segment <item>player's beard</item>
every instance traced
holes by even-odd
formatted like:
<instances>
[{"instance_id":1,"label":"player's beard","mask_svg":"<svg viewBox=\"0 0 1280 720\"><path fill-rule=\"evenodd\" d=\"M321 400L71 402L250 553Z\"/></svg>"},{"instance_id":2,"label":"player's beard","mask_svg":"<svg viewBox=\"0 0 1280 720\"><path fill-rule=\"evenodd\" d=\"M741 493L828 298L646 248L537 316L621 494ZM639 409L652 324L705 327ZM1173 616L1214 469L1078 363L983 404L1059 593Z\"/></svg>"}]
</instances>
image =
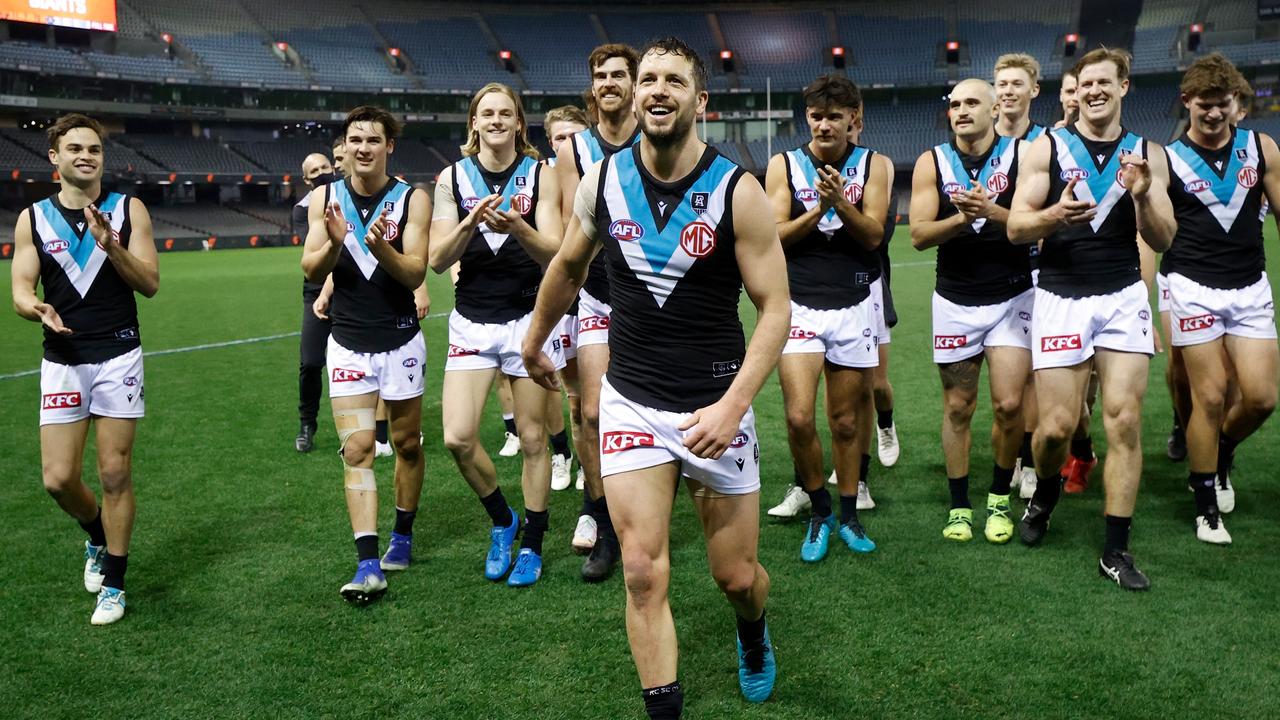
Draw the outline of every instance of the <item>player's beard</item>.
<instances>
[{"instance_id":1,"label":"player's beard","mask_svg":"<svg viewBox=\"0 0 1280 720\"><path fill-rule=\"evenodd\" d=\"M670 125L664 128L656 128L649 125L650 117L645 111L640 114L641 129L652 145L656 147L672 147L684 142L692 132L696 120L694 111L681 108L676 112Z\"/></svg>"}]
</instances>

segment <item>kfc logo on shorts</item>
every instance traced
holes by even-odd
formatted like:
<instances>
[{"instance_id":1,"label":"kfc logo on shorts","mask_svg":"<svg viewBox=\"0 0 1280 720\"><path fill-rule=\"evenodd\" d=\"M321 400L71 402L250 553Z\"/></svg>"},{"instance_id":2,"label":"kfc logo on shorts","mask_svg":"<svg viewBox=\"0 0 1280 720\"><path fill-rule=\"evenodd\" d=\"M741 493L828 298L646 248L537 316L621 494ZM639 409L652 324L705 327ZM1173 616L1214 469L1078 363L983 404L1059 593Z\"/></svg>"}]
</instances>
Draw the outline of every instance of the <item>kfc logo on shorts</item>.
<instances>
[{"instance_id":1,"label":"kfc logo on shorts","mask_svg":"<svg viewBox=\"0 0 1280 720\"><path fill-rule=\"evenodd\" d=\"M469 212L473 210L480 202L480 199L476 197L468 197L463 199L462 204L463 209Z\"/></svg>"},{"instance_id":2,"label":"kfc logo on shorts","mask_svg":"<svg viewBox=\"0 0 1280 720\"><path fill-rule=\"evenodd\" d=\"M450 358L478 355L479 353L478 349L472 349L464 348L450 343L447 355Z\"/></svg>"},{"instance_id":3,"label":"kfc logo on shorts","mask_svg":"<svg viewBox=\"0 0 1280 720\"><path fill-rule=\"evenodd\" d=\"M610 318L606 316L589 316L579 319L579 333L595 331L607 331L609 328Z\"/></svg>"},{"instance_id":4,"label":"kfc logo on shorts","mask_svg":"<svg viewBox=\"0 0 1280 720\"><path fill-rule=\"evenodd\" d=\"M943 185L943 193L948 196L964 191L964 186L959 183L950 182Z\"/></svg>"},{"instance_id":5,"label":"kfc logo on shorts","mask_svg":"<svg viewBox=\"0 0 1280 720\"><path fill-rule=\"evenodd\" d=\"M335 383L342 382L349 382L361 380L365 377L365 373L361 371L341 368L333 368L331 382Z\"/></svg>"},{"instance_id":6,"label":"kfc logo on shorts","mask_svg":"<svg viewBox=\"0 0 1280 720\"><path fill-rule=\"evenodd\" d=\"M655 439L652 434L626 431L612 431L604 433L601 440L603 454L611 454L641 447L655 447Z\"/></svg>"},{"instance_id":7,"label":"kfc logo on shorts","mask_svg":"<svg viewBox=\"0 0 1280 720\"><path fill-rule=\"evenodd\" d=\"M803 203L812 203L818 201L818 193L813 188L803 188L796 191L794 194L795 199Z\"/></svg>"},{"instance_id":8,"label":"kfc logo on shorts","mask_svg":"<svg viewBox=\"0 0 1280 720\"><path fill-rule=\"evenodd\" d=\"M705 257L715 250L716 236L714 229L705 222L695 221L685 226L681 232L681 246L687 254L695 258Z\"/></svg>"},{"instance_id":9,"label":"kfc logo on shorts","mask_svg":"<svg viewBox=\"0 0 1280 720\"><path fill-rule=\"evenodd\" d=\"M851 183L843 187L843 195L848 202L855 204L861 200L863 193L863 185Z\"/></svg>"},{"instance_id":10,"label":"kfc logo on shorts","mask_svg":"<svg viewBox=\"0 0 1280 720\"><path fill-rule=\"evenodd\" d=\"M635 222L629 219L620 219L615 221L610 225L609 232L610 236L620 242L637 241L644 237L645 232L642 226Z\"/></svg>"},{"instance_id":11,"label":"kfc logo on shorts","mask_svg":"<svg viewBox=\"0 0 1280 720\"><path fill-rule=\"evenodd\" d=\"M136 376L128 376L122 381L125 386L129 387L133 387L137 385L139 381Z\"/></svg>"},{"instance_id":12,"label":"kfc logo on shorts","mask_svg":"<svg viewBox=\"0 0 1280 720\"><path fill-rule=\"evenodd\" d=\"M934 346L935 350L947 350L961 348L967 346L967 336L963 335L953 335L949 336L945 335L934 335Z\"/></svg>"},{"instance_id":13,"label":"kfc logo on shorts","mask_svg":"<svg viewBox=\"0 0 1280 720\"><path fill-rule=\"evenodd\" d=\"M815 332L804 329L798 326L791 326L790 331L789 338L793 340L803 340L812 339L817 336Z\"/></svg>"},{"instance_id":14,"label":"kfc logo on shorts","mask_svg":"<svg viewBox=\"0 0 1280 720\"><path fill-rule=\"evenodd\" d=\"M1082 348L1082 342L1080 334L1071 334L1073 335L1051 336L1042 338L1042 352L1049 352L1071 350L1078 350Z\"/></svg>"},{"instance_id":15,"label":"kfc logo on shorts","mask_svg":"<svg viewBox=\"0 0 1280 720\"><path fill-rule=\"evenodd\" d=\"M384 235L385 241L389 242L393 241L399 237L399 229L397 223L389 219L385 221L386 228Z\"/></svg>"},{"instance_id":16,"label":"kfc logo on shorts","mask_svg":"<svg viewBox=\"0 0 1280 720\"><path fill-rule=\"evenodd\" d=\"M997 195L1004 192L1009 187L1009 180L1007 175L1001 172L997 172L990 177L987 181L986 186L989 192Z\"/></svg>"},{"instance_id":17,"label":"kfc logo on shorts","mask_svg":"<svg viewBox=\"0 0 1280 720\"><path fill-rule=\"evenodd\" d=\"M1215 323L1215 319L1213 315L1203 315L1179 319L1179 327L1182 332L1194 332L1212 327Z\"/></svg>"},{"instance_id":18,"label":"kfc logo on shorts","mask_svg":"<svg viewBox=\"0 0 1280 720\"><path fill-rule=\"evenodd\" d=\"M60 239L55 239L44 244L43 248L45 253L51 255L63 252L69 249L69 245L68 241Z\"/></svg>"},{"instance_id":19,"label":"kfc logo on shorts","mask_svg":"<svg viewBox=\"0 0 1280 720\"><path fill-rule=\"evenodd\" d=\"M738 432L732 441L730 447L733 448L740 448L746 446L750 439L746 433Z\"/></svg>"},{"instance_id":20,"label":"kfc logo on shorts","mask_svg":"<svg viewBox=\"0 0 1280 720\"><path fill-rule=\"evenodd\" d=\"M1192 194L1204 191L1210 189L1210 183L1206 180L1200 178L1184 184L1184 190L1188 193Z\"/></svg>"},{"instance_id":21,"label":"kfc logo on shorts","mask_svg":"<svg viewBox=\"0 0 1280 720\"><path fill-rule=\"evenodd\" d=\"M418 358L407 358L401 362L404 368L412 368L416 367L419 363Z\"/></svg>"},{"instance_id":22,"label":"kfc logo on shorts","mask_svg":"<svg viewBox=\"0 0 1280 720\"><path fill-rule=\"evenodd\" d=\"M60 393L43 394L42 398L42 410L52 410L79 407L81 406L81 394L78 392L66 392Z\"/></svg>"},{"instance_id":23,"label":"kfc logo on shorts","mask_svg":"<svg viewBox=\"0 0 1280 720\"><path fill-rule=\"evenodd\" d=\"M532 202L530 196L525 194L517 194L511 198L511 205L516 211L522 215L527 215L532 208Z\"/></svg>"},{"instance_id":24,"label":"kfc logo on shorts","mask_svg":"<svg viewBox=\"0 0 1280 720\"><path fill-rule=\"evenodd\" d=\"M1063 169L1060 173L1060 179L1065 182L1069 182L1072 180L1082 181L1087 180L1090 175L1089 171L1083 168L1069 168Z\"/></svg>"},{"instance_id":25,"label":"kfc logo on shorts","mask_svg":"<svg viewBox=\"0 0 1280 720\"><path fill-rule=\"evenodd\" d=\"M1258 180L1258 174L1256 168L1250 167L1244 167L1237 173L1237 179L1240 185L1246 188L1251 188L1255 186Z\"/></svg>"}]
</instances>

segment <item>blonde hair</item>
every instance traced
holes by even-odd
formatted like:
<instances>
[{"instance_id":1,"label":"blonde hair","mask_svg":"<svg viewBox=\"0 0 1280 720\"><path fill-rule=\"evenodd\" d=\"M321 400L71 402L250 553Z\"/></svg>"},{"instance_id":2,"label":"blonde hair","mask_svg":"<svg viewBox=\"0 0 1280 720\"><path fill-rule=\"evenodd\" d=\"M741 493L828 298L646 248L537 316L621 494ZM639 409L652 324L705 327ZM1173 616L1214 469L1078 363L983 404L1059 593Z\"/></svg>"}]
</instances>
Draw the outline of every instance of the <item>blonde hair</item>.
<instances>
[{"instance_id":1,"label":"blonde hair","mask_svg":"<svg viewBox=\"0 0 1280 720\"><path fill-rule=\"evenodd\" d=\"M1040 64L1033 56L1023 53L1008 53L998 57L994 66L993 75L1004 69L1013 68L1024 70L1029 76L1033 85L1038 83L1041 72Z\"/></svg>"},{"instance_id":2,"label":"blonde hair","mask_svg":"<svg viewBox=\"0 0 1280 720\"><path fill-rule=\"evenodd\" d=\"M493 82L482 87L473 97L469 106L467 123L468 139L466 144L460 147L464 156L472 156L478 154L480 150L479 132L475 127L475 117L480 100L485 96L494 92L506 95L512 102L515 108L519 127L516 137L516 153L527 156L537 160L541 159L541 154L528 140L528 126L521 100L514 90L505 84Z\"/></svg>"}]
</instances>

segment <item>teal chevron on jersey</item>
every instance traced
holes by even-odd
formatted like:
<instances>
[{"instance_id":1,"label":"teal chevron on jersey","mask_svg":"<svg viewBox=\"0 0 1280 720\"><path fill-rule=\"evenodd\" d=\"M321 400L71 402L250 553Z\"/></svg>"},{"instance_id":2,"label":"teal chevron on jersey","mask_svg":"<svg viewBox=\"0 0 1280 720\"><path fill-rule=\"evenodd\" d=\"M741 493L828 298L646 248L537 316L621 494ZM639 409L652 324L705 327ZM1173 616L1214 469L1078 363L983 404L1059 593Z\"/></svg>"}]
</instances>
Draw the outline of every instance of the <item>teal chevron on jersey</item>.
<instances>
[{"instance_id":1,"label":"teal chevron on jersey","mask_svg":"<svg viewBox=\"0 0 1280 720\"><path fill-rule=\"evenodd\" d=\"M51 199L47 198L35 204L43 217L60 239L65 240L69 246L67 251L81 270L85 268L96 247L96 241L88 230L87 223L79 230L73 229L67 222L64 216L53 203ZM107 193L96 205L102 214L109 216L116 210L124 196L118 193Z\"/></svg>"},{"instance_id":2,"label":"teal chevron on jersey","mask_svg":"<svg viewBox=\"0 0 1280 720\"><path fill-rule=\"evenodd\" d=\"M866 173L862 169L864 159L870 152L867 147L855 146L843 165L840 169L841 175L849 182L855 182L861 185L866 183L866 178L857 176ZM809 154L801 147L787 152L799 169L806 184L804 188L797 188L797 190L808 189L816 189L817 181L817 170ZM824 216L824 222L829 223L836 220L837 214L835 208L830 208Z\"/></svg>"},{"instance_id":3,"label":"teal chevron on jersey","mask_svg":"<svg viewBox=\"0 0 1280 720\"><path fill-rule=\"evenodd\" d=\"M1196 150L1180 140L1170 144L1169 149L1191 172L1196 180L1204 181L1215 198L1223 205L1230 204L1233 196L1239 187L1238 174L1248 163L1252 155L1252 131L1242 129L1236 132L1226 166L1219 173L1210 167ZM1189 192L1200 198L1199 191L1188 188Z\"/></svg>"},{"instance_id":4,"label":"teal chevron on jersey","mask_svg":"<svg viewBox=\"0 0 1280 720\"><path fill-rule=\"evenodd\" d=\"M365 242L365 237L370 226L375 222L381 211L378 207L371 210L368 217L362 217L353 200L345 182L337 182L331 184L337 197L344 218L348 224L348 234L353 238L360 249L367 255L369 250ZM392 186L383 198L383 202L387 203L386 207L391 207L400 202L410 187L405 183L393 178L389 180Z\"/></svg>"},{"instance_id":5,"label":"teal chevron on jersey","mask_svg":"<svg viewBox=\"0 0 1280 720\"><path fill-rule=\"evenodd\" d=\"M500 192L502 199L499 209L505 211L510 210L512 197L518 193L528 181L529 176L535 171L538 161L528 156L523 156L516 168ZM479 166L479 161L476 156L472 156L459 163L463 169L471 188L478 193L484 193L488 188Z\"/></svg>"}]
</instances>

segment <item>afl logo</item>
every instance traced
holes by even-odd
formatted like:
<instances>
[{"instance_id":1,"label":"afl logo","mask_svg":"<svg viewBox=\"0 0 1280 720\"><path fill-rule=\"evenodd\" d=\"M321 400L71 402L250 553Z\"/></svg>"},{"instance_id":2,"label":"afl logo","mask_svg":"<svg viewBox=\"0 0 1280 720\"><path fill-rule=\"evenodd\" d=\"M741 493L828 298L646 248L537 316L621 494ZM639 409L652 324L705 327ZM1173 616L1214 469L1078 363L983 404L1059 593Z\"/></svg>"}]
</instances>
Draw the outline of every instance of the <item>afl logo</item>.
<instances>
[{"instance_id":1,"label":"afl logo","mask_svg":"<svg viewBox=\"0 0 1280 720\"><path fill-rule=\"evenodd\" d=\"M705 222L695 221L685 226L681 232L681 246L688 255L697 258L705 257L715 250L716 238L714 229Z\"/></svg>"},{"instance_id":2,"label":"afl logo","mask_svg":"<svg viewBox=\"0 0 1280 720\"><path fill-rule=\"evenodd\" d=\"M843 195L848 202L855 204L861 200L863 192L863 187L861 184L851 183L844 186L843 191Z\"/></svg>"},{"instance_id":3,"label":"afl logo","mask_svg":"<svg viewBox=\"0 0 1280 720\"><path fill-rule=\"evenodd\" d=\"M354 234L355 227L352 222L348 221L346 225L347 232L350 234Z\"/></svg>"},{"instance_id":4,"label":"afl logo","mask_svg":"<svg viewBox=\"0 0 1280 720\"><path fill-rule=\"evenodd\" d=\"M747 434L742 432L738 432L731 443L731 448L740 448L745 446L749 442L749 438Z\"/></svg>"},{"instance_id":5,"label":"afl logo","mask_svg":"<svg viewBox=\"0 0 1280 720\"><path fill-rule=\"evenodd\" d=\"M1009 187L1009 180L1007 175L1001 172L997 172L987 179L986 188L992 193L997 194L1003 193Z\"/></svg>"},{"instance_id":6,"label":"afl logo","mask_svg":"<svg viewBox=\"0 0 1280 720\"><path fill-rule=\"evenodd\" d=\"M402 366L406 368L412 368L417 366L418 362L417 358L410 358L406 358L406 359L402 361Z\"/></svg>"},{"instance_id":7,"label":"afl logo","mask_svg":"<svg viewBox=\"0 0 1280 720\"><path fill-rule=\"evenodd\" d=\"M517 194L511 198L511 206L522 215L527 215L532 208L532 204L530 196L526 194Z\"/></svg>"},{"instance_id":8,"label":"afl logo","mask_svg":"<svg viewBox=\"0 0 1280 720\"><path fill-rule=\"evenodd\" d=\"M619 242L636 241L640 240L645 234L642 226L632 220L626 219L620 219L615 221L610 226L609 231L609 235Z\"/></svg>"},{"instance_id":9,"label":"afl logo","mask_svg":"<svg viewBox=\"0 0 1280 720\"><path fill-rule=\"evenodd\" d=\"M1198 179L1187 183L1184 186L1184 190L1189 193L1197 193L1210 189L1210 183L1203 179Z\"/></svg>"},{"instance_id":10,"label":"afl logo","mask_svg":"<svg viewBox=\"0 0 1280 720\"><path fill-rule=\"evenodd\" d=\"M964 186L958 183L950 182L943 185L943 193L946 195L952 195L960 192L964 190Z\"/></svg>"},{"instance_id":11,"label":"afl logo","mask_svg":"<svg viewBox=\"0 0 1280 720\"><path fill-rule=\"evenodd\" d=\"M1089 178L1090 174L1088 170L1081 168L1070 168L1061 170L1060 177L1062 181L1068 182L1072 180L1086 180Z\"/></svg>"},{"instance_id":12,"label":"afl logo","mask_svg":"<svg viewBox=\"0 0 1280 720\"><path fill-rule=\"evenodd\" d=\"M386 227L384 237L387 242L393 241L398 238L399 234L398 226L395 222L388 219L385 223Z\"/></svg>"},{"instance_id":13,"label":"afl logo","mask_svg":"<svg viewBox=\"0 0 1280 720\"><path fill-rule=\"evenodd\" d=\"M803 188L796 191L794 195L795 199L803 203L810 203L818 201L818 193L813 188Z\"/></svg>"},{"instance_id":14,"label":"afl logo","mask_svg":"<svg viewBox=\"0 0 1280 720\"><path fill-rule=\"evenodd\" d=\"M1251 188L1255 186L1258 180L1257 170L1252 167L1244 167L1237 173L1237 178L1240 185L1247 188Z\"/></svg>"},{"instance_id":15,"label":"afl logo","mask_svg":"<svg viewBox=\"0 0 1280 720\"><path fill-rule=\"evenodd\" d=\"M69 244L66 240L60 239L55 239L44 244L43 248L45 253L50 255L60 253L68 250Z\"/></svg>"},{"instance_id":16,"label":"afl logo","mask_svg":"<svg viewBox=\"0 0 1280 720\"><path fill-rule=\"evenodd\" d=\"M462 204L463 209L469 212L475 208L480 203L480 199L476 197L468 197L463 199Z\"/></svg>"}]
</instances>

